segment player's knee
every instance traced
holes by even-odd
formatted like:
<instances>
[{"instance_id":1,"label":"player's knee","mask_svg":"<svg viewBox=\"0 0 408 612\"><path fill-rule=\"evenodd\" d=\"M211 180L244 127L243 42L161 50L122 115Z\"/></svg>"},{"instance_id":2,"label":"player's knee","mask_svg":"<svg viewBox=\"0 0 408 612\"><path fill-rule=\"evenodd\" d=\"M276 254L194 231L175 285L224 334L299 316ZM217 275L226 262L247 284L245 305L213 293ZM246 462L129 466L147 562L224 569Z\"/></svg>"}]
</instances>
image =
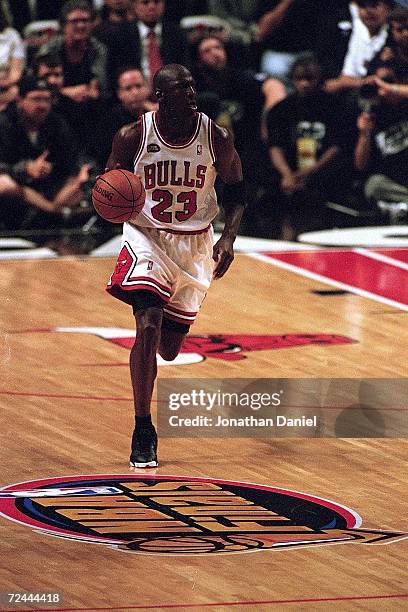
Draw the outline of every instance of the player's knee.
<instances>
[{"instance_id":1,"label":"player's knee","mask_svg":"<svg viewBox=\"0 0 408 612\"><path fill-rule=\"evenodd\" d=\"M162 316L162 311L158 308L149 308L136 316L137 326L137 338L142 341L144 346L151 345L157 346L160 339Z\"/></svg>"}]
</instances>

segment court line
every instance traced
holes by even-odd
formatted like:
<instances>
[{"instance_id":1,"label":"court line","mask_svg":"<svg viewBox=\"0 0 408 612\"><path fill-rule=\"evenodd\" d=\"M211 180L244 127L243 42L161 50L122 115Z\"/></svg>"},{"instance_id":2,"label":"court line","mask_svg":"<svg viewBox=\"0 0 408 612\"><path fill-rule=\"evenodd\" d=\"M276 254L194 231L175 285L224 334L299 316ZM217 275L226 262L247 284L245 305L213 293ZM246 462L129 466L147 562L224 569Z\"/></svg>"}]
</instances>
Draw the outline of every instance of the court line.
<instances>
[{"instance_id":1,"label":"court line","mask_svg":"<svg viewBox=\"0 0 408 612\"><path fill-rule=\"evenodd\" d=\"M272 605L290 604L319 603L349 601L359 601L408 598L408 593L397 594L358 596L351 596L319 598L293 599L269 600L242 601L216 602L196 604L185 604L181 603L175 604L154 604L113 607L83 608L57 608L53 609L47 608L42 609L36 608L37 612L74 612L77 610L89 612L94 611L117 610L154 609L195 608L200 608L222 606L239 606Z\"/></svg>"},{"instance_id":2,"label":"court line","mask_svg":"<svg viewBox=\"0 0 408 612\"><path fill-rule=\"evenodd\" d=\"M396 259L375 251L371 251L367 249L357 248L352 251L362 256L396 267L406 271L408 270L408 264L402 261Z\"/></svg>"},{"instance_id":3,"label":"court line","mask_svg":"<svg viewBox=\"0 0 408 612\"><path fill-rule=\"evenodd\" d=\"M40 393L28 392L6 391L0 391L0 395L31 397L55 398L62 399L94 400L95 401L133 401L133 398L127 397L108 397L98 396L76 395L71 395L51 393Z\"/></svg>"},{"instance_id":4,"label":"court line","mask_svg":"<svg viewBox=\"0 0 408 612\"><path fill-rule=\"evenodd\" d=\"M257 253L247 254L253 258L297 274L322 283L340 288L345 289L351 293L366 298L391 306L400 310L408 311L408 306L404 304L378 295L345 283L331 279L331 278L315 273L292 264L289 264L278 259L275 259L272 254L269 256Z\"/></svg>"}]
</instances>

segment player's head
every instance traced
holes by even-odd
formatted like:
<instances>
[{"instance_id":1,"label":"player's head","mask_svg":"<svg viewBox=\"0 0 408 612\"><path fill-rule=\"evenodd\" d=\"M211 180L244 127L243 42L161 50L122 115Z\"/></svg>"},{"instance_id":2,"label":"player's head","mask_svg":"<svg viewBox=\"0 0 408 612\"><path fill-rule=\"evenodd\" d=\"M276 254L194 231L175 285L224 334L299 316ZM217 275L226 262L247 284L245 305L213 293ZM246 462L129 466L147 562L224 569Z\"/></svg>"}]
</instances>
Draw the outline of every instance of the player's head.
<instances>
[{"instance_id":1,"label":"player's head","mask_svg":"<svg viewBox=\"0 0 408 612\"><path fill-rule=\"evenodd\" d=\"M195 113L197 109L196 93L195 82L190 72L186 67L179 64L168 64L159 69L154 76L153 83L153 89L159 103L160 108L173 114L189 116Z\"/></svg>"},{"instance_id":2,"label":"player's head","mask_svg":"<svg viewBox=\"0 0 408 612\"><path fill-rule=\"evenodd\" d=\"M19 83L19 95L17 101L17 106L20 112L27 121L34 125L41 125L49 115L52 105L52 95L49 86L45 80L40 80L35 77L29 76L24 76Z\"/></svg>"},{"instance_id":3,"label":"player's head","mask_svg":"<svg viewBox=\"0 0 408 612\"><path fill-rule=\"evenodd\" d=\"M225 48L222 42L217 37L209 36L202 39L197 46L197 57L200 64L216 70L221 70L225 68L227 63L227 56Z\"/></svg>"},{"instance_id":4,"label":"player's head","mask_svg":"<svg viewBox=\"0 0 408 612\"><path fill-rule=\"evenodd\" d=\"M380 31L382 27L386 24L389 15L394 6L393 0L355 0L358 8L359 17L372 35Z\"/></svg>"},{"instance_id":5,"label":"player's head","mask_svg":"<svg viewBox=\"0 0 408 612\"><path fill-rule=\"evenodd\" d=\"M117 74L116 87L116 94L122 105L130 114L138 115L143 111L145 103L148 98L150 90L145 78L141 71L138 67L129 66L121 68Z\"/></svg>"},{"instance_id":6,"label":"player's head","mask_svg":"<svg viewBox=\"0 0 408 612\"><path fill-rule=\"evenodd\" d=\"M408 50L408 7L404 7L400 6L400 7L394 9L389 16L388 21L390 25L392 37L396 44L403 49Z\"/></svg>"},{"instance_id":7,"label":"player's head","mask_svg":"<svg viewBox=\"0 0 408 612\"><path fill-rule=\"evenodd\" d=\"M294 63L290 73L290 77L296 92L299 96L304 97L314 94L319 90L322 83L322 68L316 59L312 58L301 58Z\"/></svg>"},{"instance_id":8,"label":"player's head","mask_svg":"<svg viewBox=\"0 0 408 612\"><path fill-rule=\"evenodd\" d=\"M62 59L57 53L46 53L48 54L41 55L36 58L33 64L34 73L37 78L45 80L53 93L59 93L64 85L64 71Z\"/></svg>"},{"instance_id":9,"label":"player's head","mask_svg":"<svg viewBox=\"0 0 408 612\"><path fill-rule=\"evenodd\" d=\"M164 14L165 10L165 0L134 0L133 6L133 10L135 15L137 19L145 24L150 27L154 27L162 18Z\"/></svg>"}]
</instances>

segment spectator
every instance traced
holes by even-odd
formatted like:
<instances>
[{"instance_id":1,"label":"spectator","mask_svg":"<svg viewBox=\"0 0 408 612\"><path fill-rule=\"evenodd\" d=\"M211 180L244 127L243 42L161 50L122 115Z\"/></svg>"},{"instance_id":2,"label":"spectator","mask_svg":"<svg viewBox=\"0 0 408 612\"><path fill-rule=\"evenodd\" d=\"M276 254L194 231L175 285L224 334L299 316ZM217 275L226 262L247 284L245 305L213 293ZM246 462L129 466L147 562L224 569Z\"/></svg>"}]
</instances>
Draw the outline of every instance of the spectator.
<instances>
[{"instance_id":1,"label":"spectator","mask_svg":"<svg viewBox=\"0 0 408 612\"><path fill-rule=\"evenodd\" d=\"M408 210L408 176L407 172L408 162L408 99L381 96L379 90L375 88L366 102L366 107L359 117L357 123L359 133L355 151L355 167L361 172L367 172L371 174L365 184L365 194L368 199L377 203L381 209L389 211L392 221L406 219ZM377 67L375 75L379 82L391 84L401 82L407 82L407 74L404 64L403 66L390 62Z\"/></svg>"},{"instance_id":2,"label":"spectator","mask_svg":"<svg viewBox=\"0 0 408 612\"><path fill-rule=\"evenodd\" d=\"M377 65L385 61L395 60L400 63L405 63L408 68L408 8L396 7L390 14L388 20L390 27L390 35L385 46L373 59L370 63L368 71L371 73L375 72Z\"/></svg>"},{"instance_id":3,"label":"spectator","mask_svg":"<svg viewBox=\"0 0 408 612\"><path fill-rule=\"evenodd\" d=\"M107 77L106 72L107 52L106 47L91 35L95 14L91 4L86 0L69 0L64 4L60 17L62 32L56 38L40 48L38 56L50 53L58 53L63 61L65 80L63 93L79 104L97 100L107 94Z\"/></svg>"},{"instance_id":4,"label":"spectator","mask_svg":"<svg viewBox=\"0 0 408 612\"><path fill-rule=\"evenodd\" d=\"M45 81L39 81L34 77L26 76L20 81L18 102L10 105L6 111L0 114L0 194L3 203L14 199L13 207L6 211L3 206L2 220L8 217L8 225L12 228L18 227L27 212L27 208L46 213L60 213L64 207L76 207L84 197L83 186L89 175L89 167L85 165L79 168L77 162L77 157L68 128L64 120L52 111L51 93ZM20 200L20 207L15 204L15 199Z\"/></svg>"},{"instance_id":5,"label":"spectator","mask_svg":"<svg viewBox=\"0 0 408 612\"><path fill-rule=\"evenodd\" d=\"M111 78L115 75L120 67L131 64L139 66L150 84L153 75L161 65L171 63L189 64L187 42L183 32L178 24L166 20L165 15L166 4L164 0L133 0L133 8L136 19L130 22L123 22L98 36L106 44L110 52L110 65L109 70Z\"/></svg>"},{"instance_id":6,"label":"spectator","mask_svg":"<svg viewBox=\"0 0 408 612\"><path fill-rule=\"evenodd\" d=\"M2 4L0 4L0 111L4 110L18 95L18 89L17 84L21 77L24 69L26 55L24 46L21 38L18 32L14 29L10 27L6 12Z\"/></svg>"},{"instance_id":7,"label":"spectator","mask_svg":"<svg viewBox=\"0 0 408 612\"><path fill-rule=\"evenodd\" d=\"M68 0L61 13L61 24L63 32L52 41L41 47L35 59L37 65L43 56L58 54L62 61L64 84L59 93L71 99L73 109L68 120L80 142L83 151L88 151L90 144L88 135L92 133L100 116L105 109L107 93L106 72L107 51L104 45L91 35L92 25L95 16L93 10L87 0Z\"/></svg>"},{"instance_id":8,"label":"spectator","mask_svg":"<svg viewBox=\"0 0 408 612\"><path fill-rule=\"evenodd\" d=\"M139 118L141 114L147 110L151 110L151 105L148 101L150 89L141 71L136 67L129 66L120 70L117 76L116 93L119 102L111 111L101 118L95 132L94 143L94 156L97 161L102 171L110 154L113 138L118 130L125 125L134 122Z\"/></svg>"},{"instance_id":9,"label":"spectator","mask_svg":"<svg viewBox=\"0 0 408 612\"><path fill-rule=\"evenodd\" d=\"M288 85L288 74L295 60L306 53L310 53L313 46L313 40L314 26L316 14L314 2L310 0L263 0L258 2L258 7L255 13L255 18L257 22L257 32L256 37L258 42L261 55L260 67L263 72L280 79Z\"/></svg>"},{"instance_id":10,"label":"spectator","mask_svg":"<svg viewBox=\"0 0 408 612\"><path fill-rule=\"evenodd\" d=\"M173 22L167 22L165 18L166 4L165 0L135 0L133 5L136 21L140 58L139 63L147 79L151 81L156 70L163 65L170 63L176 63L189 66L187 43L184 34L178 25Z\"/></svg>"},{"instance_id":11,"label":"spectator","mask_svg":"<svg viewBox=\"0 0 408 612\"><path fill-rule=\"evenodd\" d=\"M201 40L193 50L193 55L197 58L193 72L196 82L198 107L218 123L231 130L234 134L236 147L241 157L246 184L249 205L245 213L243 224L246 232L253 232L260 219L259 210L261 193L269 193L271 189L267 149L261 138L261 117L265 109L282 99L287 94L281 82L239 67L229 60L223 43L217 38L210 36Z\"/></svg>"},{"instance_id":12,"label":"spectator","mask_svg":"<svg viewBox=\"0 0 408 612\"><path fill-rule=\"evenodd\" d=\"M134 17L132 6L132 0L105 0L102 8L98 16L100 23L94 31L94 35L98 31L103 30L104 26L108 26L110 24L121 23L125 21L131 21Z\"/></svg>"},{"instance_id":13,"label":"spectator","mask_svg":"<svg viewBox=\"0 0 408 612\"><path fill-rule=\"evenodd\" d=\"M285 88L280 81L268 78L264 75L232 65L228 60L227 54L224 44L217 38L211 36L201 39L194 51L196 62L193 72L196 82L199 103L205 112L222 124L231 129L235 133L237 149L243 153L242 147L246 142L250 142L252 148L254 136L259 135L260 118L263 107L269 108L286 96Z\"/></svg>"},{"instance_id":14,"label":"spectator","mask_svg":"<svg viewBox=\"0 0 408 612\"><path fill-rule=\"evenodd\" d=\"M367 76L367 68L369 63L378 51L383 48L387 40L388 32L387 19L394 5L393 0L355 0L358 10L359 19L354 22L353 31L341 75L334 79L327 80L325 84L325 91L333 94L347 90L357 90L362 84L372 82L371 78Z\"/></svg>"},{"instance_id":15,"label":"spectator","mask_svg":"<svg viewBox=\"0 0 408 612\"><path fill-rule=\"evenodd\" d=\"M316 8L316 17L312 45L312 49L322 67L323 71L324 79L334 78L338 76L342 69L352 31L353 24L352 7L349 0L315 0Z\"/></svg>"},{"instance_id":16,"label":"spectator","mask_svg":"<svg viewBox=\"0 0 408 612\"><path fill-rule=\"evenodd\" d=\"M89 120L88 115L78 111L78 104L69 97L62 93L64 88L64 69L61 57L55 53L48 54L39 56L33 63L32 68L32 72L38 79L46 81L52 94L52 104L53 110L62 116L68 125L76 146L78 150L85 154L89 154L93 138L94 128L96 124L95 120Z\"/></svg>"},{"instance_id":17,"label":"spectator","mask_svg":"<svg viewBox=\"0 0 408 612\"><path fill-rule=\"evenodd\" d=\"M333 184L338 186L344 173L338 173L342 150L346 147L343 138L345 118L342 108L333 101L332 97L322 91L322 68L314 59L305 58L299 60L294 64L291 77L295 93L289 96L270 110L267 118L269 151L273 168L280 174L282 230L282 239L293 239L301 230L321 228L324 224L322 206Z\"/></svg>"}]
</instances>

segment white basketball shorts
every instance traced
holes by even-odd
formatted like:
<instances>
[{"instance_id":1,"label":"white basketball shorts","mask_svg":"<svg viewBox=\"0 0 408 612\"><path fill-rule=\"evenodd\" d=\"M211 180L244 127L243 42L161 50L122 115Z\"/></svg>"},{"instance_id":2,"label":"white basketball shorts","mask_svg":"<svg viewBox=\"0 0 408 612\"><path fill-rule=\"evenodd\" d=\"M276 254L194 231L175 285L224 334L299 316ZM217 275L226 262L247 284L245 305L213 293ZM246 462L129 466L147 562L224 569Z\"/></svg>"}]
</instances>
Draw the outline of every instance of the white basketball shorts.
<instances>
[{"instance_id":1,"label":"white basketball shorts","mask_svg":"<svg viewBox=\"0 0 408 612\"><path fill-rule=\"evenodd\" d=\"M189 325L193 323L211 282L214 264L212 257L213 249L213 226L199 232L191 233L178 233L136 226L126 223L124 227L122 246L115 269L107 284L107 291L115 297L127 303L132 304L131 292L143 289L153 292L161 298L165 304L164 309L164 316L171 320Z\"/></svg>"}]
</instances>

